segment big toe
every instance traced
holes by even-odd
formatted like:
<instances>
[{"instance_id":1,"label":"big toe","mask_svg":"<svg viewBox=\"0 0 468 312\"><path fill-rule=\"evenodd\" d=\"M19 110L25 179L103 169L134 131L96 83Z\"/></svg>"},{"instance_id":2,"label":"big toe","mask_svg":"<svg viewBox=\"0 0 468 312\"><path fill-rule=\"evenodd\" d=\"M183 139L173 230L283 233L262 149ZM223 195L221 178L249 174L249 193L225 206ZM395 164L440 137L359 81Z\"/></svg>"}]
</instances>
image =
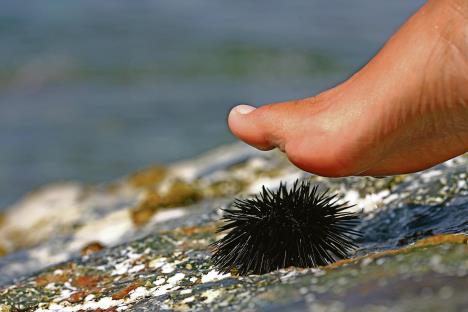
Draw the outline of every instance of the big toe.
<instances>
[{"instance_id":1,"label":"big toe","mask_svg":"<svg viewBox=\"0 0 468 312\"><path fill-rule=\"evenodd\" d=\"M284 151L284 143L287 137L288 129L284 126L288 119L286 112L287 103L273 104L267 105L257 108L247 105L239 105L233 108L230 113L228 119L228 123L232 133L245 142L261 150L267 150L278 147Z\"/></svg>"}]
</instances>

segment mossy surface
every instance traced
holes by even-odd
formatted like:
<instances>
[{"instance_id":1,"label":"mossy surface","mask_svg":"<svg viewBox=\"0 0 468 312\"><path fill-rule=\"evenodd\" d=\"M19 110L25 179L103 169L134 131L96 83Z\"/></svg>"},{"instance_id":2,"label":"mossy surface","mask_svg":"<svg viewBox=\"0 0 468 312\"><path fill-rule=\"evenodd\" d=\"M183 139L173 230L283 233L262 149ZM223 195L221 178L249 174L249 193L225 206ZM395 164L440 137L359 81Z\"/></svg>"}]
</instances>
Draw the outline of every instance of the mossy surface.
<instances>
[{"instance_id":1,"label":"mossy surface","mask_svg":"<svg viewBox=\"0 0 468 312\"><path fill-rule=\"evenodd\" d=\"M181 206L189 206L201 200L202 196L201 192L196 185L177 180L172 182L168 190L164 192L160 191L149 191L139 205L130 210L132 220L136 226L140 226L146 224L159 209L176 207Z\"/></svg>"},{"instance_id":2,"label":"mossy surface","mask_svg":"<svg viewBox=\"0 0 468 312\"><path fill-rule=\"evenodd\" d=\"M129 184L133 186L138 188L149 189L154 189L159 183L163 181L167 174L167 169L161 166L152 166L141 170L129 176L128 179Z\"/></svg>"}]
</instances>

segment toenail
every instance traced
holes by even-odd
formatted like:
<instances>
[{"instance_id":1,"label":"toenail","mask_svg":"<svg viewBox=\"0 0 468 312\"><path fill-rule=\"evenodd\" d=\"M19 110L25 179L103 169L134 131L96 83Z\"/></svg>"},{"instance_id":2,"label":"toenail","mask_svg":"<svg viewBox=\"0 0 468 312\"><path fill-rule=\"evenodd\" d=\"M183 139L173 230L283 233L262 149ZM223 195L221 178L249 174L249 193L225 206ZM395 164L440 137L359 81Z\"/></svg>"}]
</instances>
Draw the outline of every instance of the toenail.
<instances>
[{"instance_id":1,"label":"toenail","mask_svg":"<svg viewBox=\"0 0 468 312\"><path fill-rule=\"evenodd\" d=\"M255 107L248 105L243 104L235 107L234 109L237 113L242 114L244 115L249 113L256 109Z\"/></svg>"}]
</instances>

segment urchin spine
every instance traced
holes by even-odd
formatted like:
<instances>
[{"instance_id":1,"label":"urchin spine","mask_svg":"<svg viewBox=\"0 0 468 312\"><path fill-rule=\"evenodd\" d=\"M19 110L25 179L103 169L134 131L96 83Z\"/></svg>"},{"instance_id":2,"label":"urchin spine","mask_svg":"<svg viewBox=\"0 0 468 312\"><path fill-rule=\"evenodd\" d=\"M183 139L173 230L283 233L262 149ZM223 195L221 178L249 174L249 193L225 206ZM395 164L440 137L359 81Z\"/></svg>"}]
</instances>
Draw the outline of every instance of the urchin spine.
<instances>
[{"instance_id":1,"label":"urchin spine","mask_svg":"<svg viewBox=\"0 0 468 312\"><path fill-rule=\"evenodd\" d=\"M276 191L263 188L261 193L251 198L243 199L236 199L230 207L224 209L223 225L218 228L218 232L230 231L224 237L212 245L214 252L212 258L215 265L222 272L236 271L241 275L266 273L274 270L291 266L304 267L315 267L325 265L346 257L358 246L352 240L360 235L354 228L359 221L358 215L345 210L351 207L346 203L339 203L336 195L328 195L328 189L320 193L317 185L313 186L307 181L300 182L296 181L290 191L283 182Z\"/></svg>"}]
</instances>

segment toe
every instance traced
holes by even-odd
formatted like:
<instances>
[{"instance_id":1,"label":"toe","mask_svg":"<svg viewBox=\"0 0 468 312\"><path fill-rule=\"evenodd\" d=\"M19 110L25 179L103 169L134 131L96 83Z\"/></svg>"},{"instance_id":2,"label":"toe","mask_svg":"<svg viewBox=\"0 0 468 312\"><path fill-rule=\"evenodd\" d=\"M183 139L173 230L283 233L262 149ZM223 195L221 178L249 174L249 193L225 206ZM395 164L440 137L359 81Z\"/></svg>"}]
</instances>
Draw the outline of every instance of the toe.
<instances>
[{"instance_id":1,"label":"toe","mask_svg":"<svg viewBox=\"0 0 468 312\"><path fill-rule=\"evenodd\" d=\"M285 102L281 104L273 104L264 106L257 108L247 105L240 105L233 108L230 113L228 119L228 123L232 133L245 142L261 150L268 150L278 146L282 150L288 129L287 131L284 126L288 119L286 112L288 106Z\"/></svg>"}]
</instances>

